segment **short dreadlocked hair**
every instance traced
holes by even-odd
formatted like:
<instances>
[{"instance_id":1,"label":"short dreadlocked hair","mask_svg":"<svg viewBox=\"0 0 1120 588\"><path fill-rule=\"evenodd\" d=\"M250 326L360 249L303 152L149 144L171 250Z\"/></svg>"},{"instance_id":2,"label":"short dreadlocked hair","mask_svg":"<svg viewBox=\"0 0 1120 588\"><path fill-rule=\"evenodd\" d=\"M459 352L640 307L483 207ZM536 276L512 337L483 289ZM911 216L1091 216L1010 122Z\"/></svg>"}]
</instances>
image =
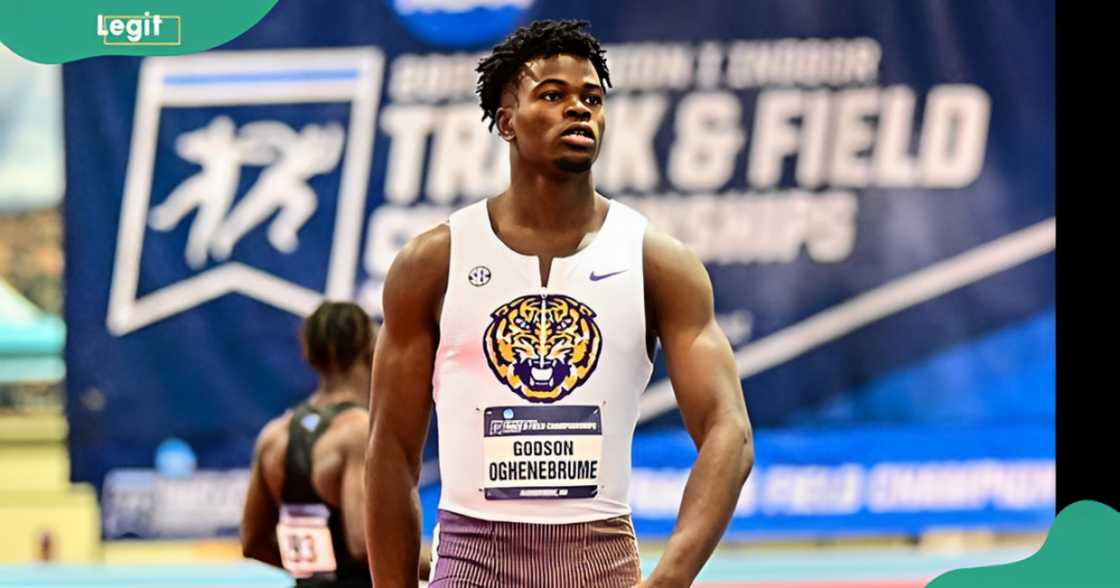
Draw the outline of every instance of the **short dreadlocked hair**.
<instances>
[{"instance_id":1,"label":"short dreadlocked hair","mask_svg":"<svg viewBox=\"0 0 1120 588\"><path fill-rule=\"evenodd\" d=\"M491 54L480 61L476 69L479 74L477 88L483 113L482 120L490 119L489 130L493 129L505 86L517 73L523 64L537 57L549 57L560 54L568 54L590 60L605 87L610 87L609 72L605 58L605 51L593 36L580 30L591 23L583 20L542 20L520 27L500 44L493 47Z\"/></svg>"}]
</instances>

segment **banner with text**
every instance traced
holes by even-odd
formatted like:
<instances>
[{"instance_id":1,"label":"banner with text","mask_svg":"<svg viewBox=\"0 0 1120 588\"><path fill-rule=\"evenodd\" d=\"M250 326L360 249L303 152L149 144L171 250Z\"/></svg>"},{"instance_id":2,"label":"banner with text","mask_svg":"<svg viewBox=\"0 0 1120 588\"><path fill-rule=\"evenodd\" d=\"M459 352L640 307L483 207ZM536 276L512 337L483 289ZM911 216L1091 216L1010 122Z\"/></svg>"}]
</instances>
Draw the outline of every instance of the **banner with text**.
<instances>
[{"instance_id":1,"label":"banner with text","mask_svg":"<svg viewBox=\"0 0 1120 588\"><path fill-rule=\"evenodd\" d=\"M324 299L353 299L377 315L385 273L400 246L462 206L503 191L508 181L507 145L484 126L474 92L476 60L518 25L538 18L586 18L605 45L613 83L606 102L608 126L593 178L601 193L632 205L697 252L712 276L718 319L733 346L754 424L758 428L879 426L1054 427L1054 3L790 1L710 2L701 7L674 2L551 3L542 1L386 2L280 3L246 33L214 51L174 57L102 57L65 65L67 384L73 478L101 484L111 469L151 467L156 446L172 436L189 442L203 470L243 469L260 426L314 389L314 376L300 360L296 334L300 319ZM680 431L680 421L661 360L642 400L641 432Z\"/></svg>"}]
</instances>

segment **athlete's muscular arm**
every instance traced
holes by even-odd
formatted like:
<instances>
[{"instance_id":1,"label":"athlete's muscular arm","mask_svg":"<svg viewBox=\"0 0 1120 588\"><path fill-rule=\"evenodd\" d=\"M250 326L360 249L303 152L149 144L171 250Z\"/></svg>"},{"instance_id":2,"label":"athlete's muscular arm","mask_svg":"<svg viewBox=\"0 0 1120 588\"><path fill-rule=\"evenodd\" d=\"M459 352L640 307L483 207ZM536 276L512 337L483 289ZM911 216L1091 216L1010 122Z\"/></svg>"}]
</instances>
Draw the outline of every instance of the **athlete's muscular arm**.
<instances>
[{"instance_id":1,"label":"athlete's muscular arm","mask_svg":"<svg viewBox=\"0 0 1120 588\"><path fill-rule=\"evenodd\" d=\"M276 535L276 527L279 515L279 508L266 479L262 462L266 453L273 451L282 423L280 419L272 420L261 432L255 446L250 476L250 481L243 513L240 537L244 557L258 560L277 567L282 566Z\"/></svg>"},{"instance_id":2,"label":"athlete's muscular arm","mask_svg":"<svg viewBox=\"0 0 1120 588\"><path fill-rule=\"evenodd\" d=\"M663 347L672 384L684 422L699 452L687 482L675 527L660 561L643 586L685 587L690 585L717 545L727 526L754 461L752 435L739 378L731 347L715 321L712 286L704 266L692 252L667 235L651 230L646 235L644 247L645 282L652 326Z\"/></svg>"},{"instance_id":3,"label":"athlete's muscular arm","mask_svg":"<svg viewBox=\"0 0 1120 588\"><path fill-rule=\"evenodd\" d=\"M384 320L375 353L371 397L371 427L366 462L367 516L367 547L372 577L377 588L416 587L420 541L420 517L418 487L422 453L432 406L432 377L438 338L438 312L445 291L450 252L450 230L445 224L416 237L397 255L388 273L383 293Z\"/></svg>"}]
</instances>

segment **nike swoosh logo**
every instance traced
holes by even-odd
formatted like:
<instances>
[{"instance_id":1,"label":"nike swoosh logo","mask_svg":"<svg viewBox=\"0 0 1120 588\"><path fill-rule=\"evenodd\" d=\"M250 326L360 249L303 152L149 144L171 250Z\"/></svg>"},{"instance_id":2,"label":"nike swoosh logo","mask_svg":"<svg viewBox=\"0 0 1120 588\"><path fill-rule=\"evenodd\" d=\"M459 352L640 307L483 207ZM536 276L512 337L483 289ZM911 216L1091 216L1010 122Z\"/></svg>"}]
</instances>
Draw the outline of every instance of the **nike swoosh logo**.
<instances>
[{"instance_id":1,"label":"nike swoosh logo","mask_svg":"<svg viewBox=\"0 0 1120 588\"><path fill-rule=\"evenodd\" d=\"M598 275L593 271L591 272L590 277L590 281L597 281L608 278L612 276L626 272L629 269L621 270L609 273Z\"/></svg>"}]
</instances>

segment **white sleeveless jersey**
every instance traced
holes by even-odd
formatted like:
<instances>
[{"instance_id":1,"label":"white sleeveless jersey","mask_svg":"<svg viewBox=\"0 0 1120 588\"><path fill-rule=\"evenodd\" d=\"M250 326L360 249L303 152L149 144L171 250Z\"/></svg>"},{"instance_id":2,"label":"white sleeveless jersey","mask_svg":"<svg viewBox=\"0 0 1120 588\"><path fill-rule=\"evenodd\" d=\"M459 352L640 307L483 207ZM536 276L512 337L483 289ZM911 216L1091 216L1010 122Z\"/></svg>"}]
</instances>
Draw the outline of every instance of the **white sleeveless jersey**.
<instances>
[{"instance_id":1,"label":"white sleeveless jersey","mask_svg":"<svg viewBox=\"0 0 1120 588\"><path fill-rule=\"evenodd\" d=\"M552 524L590 521L628 514L632 439L638 416L638 401L653 370L647 354L642 245L647 222L637 211L612 200L604 223L589 245L571 256L553 259L547 287L540 286L539 258L513 252L493 233L485 200L451 214L450 272L440 320L440 341L435 360L433 387L439 434L442 509L485 520Z\"/></svg>"}]
</instances>

